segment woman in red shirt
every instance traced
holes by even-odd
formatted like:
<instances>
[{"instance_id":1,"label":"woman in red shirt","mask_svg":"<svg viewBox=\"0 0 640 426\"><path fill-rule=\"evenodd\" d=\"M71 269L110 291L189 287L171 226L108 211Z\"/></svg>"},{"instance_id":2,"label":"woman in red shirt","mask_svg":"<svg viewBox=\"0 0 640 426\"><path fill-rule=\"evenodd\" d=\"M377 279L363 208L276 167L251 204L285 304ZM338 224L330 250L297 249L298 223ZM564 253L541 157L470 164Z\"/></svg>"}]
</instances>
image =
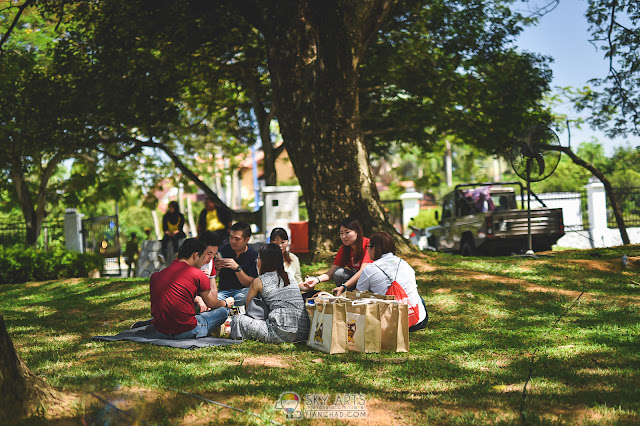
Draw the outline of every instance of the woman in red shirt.
<instances>
[{"instance_id":1,"label":"woman in red shirt","mask_svg":"<svg viewBox=\"0 0 640 426\"><path fill-rule=\"evenodd\" d=\"M367 251L367 247L369 243L369 239L364 237L361 225L357 219L351 218L346 218L340 224L340 237L343 243L338 252L331 267L327 272L316 277L310 277L304 283L307 288L312 289L316 284L333 279L337 287L332 290L337 295L341 295L345 290L354 290L364 264L372 262Z\"/></svg>"}]
</instances>

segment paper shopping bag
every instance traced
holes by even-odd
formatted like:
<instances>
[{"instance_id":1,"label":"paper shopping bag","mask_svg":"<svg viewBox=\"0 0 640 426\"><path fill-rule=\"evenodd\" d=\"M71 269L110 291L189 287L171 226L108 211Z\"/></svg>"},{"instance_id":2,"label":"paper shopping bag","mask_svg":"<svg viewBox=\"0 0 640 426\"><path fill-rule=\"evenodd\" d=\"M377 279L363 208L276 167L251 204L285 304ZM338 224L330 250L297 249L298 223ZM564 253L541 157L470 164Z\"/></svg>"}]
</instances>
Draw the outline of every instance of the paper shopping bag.
<instances>
[{"instance_id":1,"label":"paper shopping bag","mask_svg":"<svg viewBox=\"0 0 640 426\"><path fill-rule=\"evenodd\" d=\"M380 307L381 337L381 349L398 352L409 352L408 314L408 305L397 301L381 301L377 301Z\"/></svg>"},{"instance_id":2,"label":"paper shopping bag","mask_svg":"<svg viewBox=\"0 0 640 426\"><path fill-rule=\"evenodd\" d=\"M318 302L333 303L337 301L342 302L348 302L351 300L343 296L335 296L332 294L324 291L318 293L312 297L308 299L305 303L305 307L307 311L308 315L310 319L310 323L312 323L315 310L315 304Z\"/></svg>"},{"instance_id":3,"label":"paper shopping bag","mask_svg":"<svg viewBox=\"0 0 640 426\"><path fill-rule=\"evenodd\" d=\"M361 300L356 300L351 303L346 304L347 308L346 318L347 324L347 349L351 351L365 353L375 353L380 352L381 348L380 308L378 304L370 300L365 299Z\"/></svg>"},{"instance_id":4,"label":"paper shopping bag","mask_svg":"<svg viewBox=\"0 0 640 426\"><path fill-rule=\"evenodd\" d=\"M371 298L375 299L388 300L393 300L395 296L391 295L381 295L368 291L361 292L359 291L346 291L344 295L348 298L352 300L365 299Z\"/></svg>"},{"instance_id":5,"label":"paper shopping bag","mask_svg":"<svg viewBox=\"0 0 640 426\"><path fill-rule=\"evenodd\" d=\"M334 303L329 303L318 301L316 303L307 344L313 348L329 354L345 353L347 345L346 308L346 304L338 302Z\"/></svg>"}]
</instances>

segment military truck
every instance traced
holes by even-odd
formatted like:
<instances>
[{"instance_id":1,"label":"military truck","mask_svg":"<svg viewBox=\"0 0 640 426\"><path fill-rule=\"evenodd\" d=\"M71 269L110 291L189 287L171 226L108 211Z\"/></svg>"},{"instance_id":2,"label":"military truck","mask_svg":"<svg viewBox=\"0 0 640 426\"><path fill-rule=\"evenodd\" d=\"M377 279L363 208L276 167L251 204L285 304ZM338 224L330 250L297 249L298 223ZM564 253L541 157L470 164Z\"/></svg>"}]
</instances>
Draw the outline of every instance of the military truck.
<instances>
[{"instance_id":1,"label":"military truck","mask_svg":"<svg viewBox=\"0 0 640 426\"><path fill-rule=\"evenodd\" d=\"M436 216L440 225L429 228L428 244L439 251L458 253L464 255L504 255L527 252L528 246L528 213L524 188L520 182L488 182L486 183L470 183L457 185L454 190L443 198L441 217ZM532 192L533 197L544 207L531 209L531 223L532 249L537 252L549 250L564 233L563 217L561 208L550 209ZM517 200L516 189L519 189L520 196Z\"/></svg>"}]
</instances>

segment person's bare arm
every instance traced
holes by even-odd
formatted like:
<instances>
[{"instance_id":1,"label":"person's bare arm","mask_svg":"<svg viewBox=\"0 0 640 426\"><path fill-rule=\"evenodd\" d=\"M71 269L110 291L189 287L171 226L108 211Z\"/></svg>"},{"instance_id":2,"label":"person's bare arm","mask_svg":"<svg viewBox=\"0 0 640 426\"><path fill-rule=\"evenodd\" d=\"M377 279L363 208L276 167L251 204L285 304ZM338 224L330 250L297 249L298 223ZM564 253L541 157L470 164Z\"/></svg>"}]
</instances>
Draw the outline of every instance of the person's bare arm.
<instances>
[{"instance_id":1,"label":"person's bare arm","mask_svg":"<svg viewBox=\"0 0 640 426\"><path fill-rule=\"evenodd\" d=\"M196 295L194 299L194 302L199 306L200 310L200 312L205 312L211 309L206 304L203 299L200 295Z\"/></svg>"},{"instance_id":2,"label":"person's bare arm","mask_svg":"<svg viewBox=\"0 0 640 426\"><path fill-rule=\"evenodd\" d=\"M357 282L362 273L363 269L368 264L363 264L359 271L354 274L349 280L342 285L337 287L332 290L332 292L335 292L336 296L340 296L345 290L345 286L347 291L353 291L356 287Z\"/></svg>"},{"instance_id":3,"label":"person's bare arm","mask_svg":"<svg viewBox=\"0 0 640 426\"><path fill-rule=\"evenodd\" d=\"M239 271L235 272L236 276L241 284L245 287L249 287L251 285L255 278L247 274L243 269ZM234 259L230 258L224 258L216 262L216 265L220 265L223 268L229 268L235 271L239 265Z\"/></svg>"},{"instance_id":4,"label":"person's bare arm","mask_svg":"<svg viewBox=\"0 0 640 426\"><path fill-rule=\"evenodd\" d=\"M250 285L246 300L246 306L248 306L251 300L261 291L262 291L263 286L262 282L260 278L255 278Z\"/></svg>"},{"instance_id":5,"label":"person's bare arm","mask_svg":"<svg viewBox=\"0 0 640 426\"><path fill-rule=\"evenodd\" d=\"M229 297L223 300L219 300L217 296L217 288L214 287L210 290L204 291L200 293L200 297L202 298L204 302L209 308L214 309L222 307L230 308L234 303L235 301L233 297Z\"/></svg>"},{"instance_id":6,"label":"person's bare arm","mask_svg":"<svg viewBox=\"0 0 640 426\"><path fill-rule=\"evenodd\" d=\"M340 267L337 265L332 265L328 271L316 277L310 277L303 283L307 288L311 289L317 284L324 281L328 281L332 279L334 272Z\"/></svg>"}]
</instances>

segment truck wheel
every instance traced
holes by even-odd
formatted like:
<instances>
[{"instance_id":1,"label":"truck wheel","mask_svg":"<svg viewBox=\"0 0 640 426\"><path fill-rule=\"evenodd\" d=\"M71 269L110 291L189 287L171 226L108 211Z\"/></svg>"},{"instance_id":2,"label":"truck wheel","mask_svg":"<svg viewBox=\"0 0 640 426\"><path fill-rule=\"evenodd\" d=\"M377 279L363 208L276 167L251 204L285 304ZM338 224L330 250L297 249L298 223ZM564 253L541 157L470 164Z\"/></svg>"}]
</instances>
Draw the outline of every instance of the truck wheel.
<instances>
[{"instance_id":1,"label":"truck wheel","mask_svg":"<svg viewBox=\"0 0 640 426\"><path fill-rule=\"evenodd\" d=\"M475 256L476 254L476 250L474 242L470 239L466 239L463 243L461 247L461 254L464 256Z\"/></svg>"}]
</instances>

